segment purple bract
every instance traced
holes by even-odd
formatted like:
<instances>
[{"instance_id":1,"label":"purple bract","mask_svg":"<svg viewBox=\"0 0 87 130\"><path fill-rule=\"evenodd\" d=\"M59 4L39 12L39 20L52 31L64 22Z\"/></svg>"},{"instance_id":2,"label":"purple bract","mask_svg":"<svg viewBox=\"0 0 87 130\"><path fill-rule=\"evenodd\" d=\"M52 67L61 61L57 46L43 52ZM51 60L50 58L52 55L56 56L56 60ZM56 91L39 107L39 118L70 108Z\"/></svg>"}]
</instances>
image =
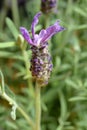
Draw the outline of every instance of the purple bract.
<instances>
[{"instance_id":1,"label":"purple bract","mask_svg":"<svg viewBox=\"0 0 87 130\"><path fill-rule=\"evenodd\" d=\"M36 47L43 46L42 44L46 43L53 35L59 32L64 30L64 28L59 25L59 21L57 21L54 25L50 26L46 29L42 29L39 34L35 34L35 26L36 26L38 22L38 18L40 17L41 13L40 11L39 13L38 13L35 15L31 26L32 38L31 38L29 33L27 29L23 27L20 27L20 30L25 40L31 45L38 46Z\"/></svg>"}]
</instances>

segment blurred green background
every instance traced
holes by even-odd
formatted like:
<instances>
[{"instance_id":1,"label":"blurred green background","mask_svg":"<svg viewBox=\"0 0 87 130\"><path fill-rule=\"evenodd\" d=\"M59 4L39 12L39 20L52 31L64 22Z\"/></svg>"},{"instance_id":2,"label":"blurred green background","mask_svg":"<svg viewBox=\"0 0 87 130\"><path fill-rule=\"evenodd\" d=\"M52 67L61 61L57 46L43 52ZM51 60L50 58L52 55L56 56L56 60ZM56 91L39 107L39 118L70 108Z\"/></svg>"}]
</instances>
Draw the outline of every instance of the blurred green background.
<instances>
[{"instance_id":1,"label":"blurred green background","mask_svg":"<svg viewBox=\"0 0 87 130\"><path fill-rule=\"evenodd\" d=\"M42 130L87 130L87 0L60 0L57 2L58 10L56 13L52 13L49 17L48 25L52 25L58 18L62 26L66 28L66 30L52 37L51 41L49 41L49 49L51 53L53 62L53 71L48 85L41 90L42 116L41 125L42 123ZM27 113L30 113L34 117L34 102L31 98L27 81L28 77L31 81L31 75L28 75L26 64L26 59L24 60L26 56L20 48L17 41L18 41L19 27L23 26L30 30L31 23L33 18L36 13L40 11L41 7L40 6L41 0L4 0L0 2L0 68L2 71L4 76L6 92L13 98L14 98L23 106ZM17 111L17 118L14 122L10 116L11 108L7 101L6 101L0 97L0 130L30 130L29 126L23 117ZM36 31L38 31L44 27L45 17L44 13L40 18L39 24L37 26ZM29 62L30 61L31 53L29 46L27 46L26 50ZM1 85L1 78L0 83Z\"/></svg>"}]
</instances>

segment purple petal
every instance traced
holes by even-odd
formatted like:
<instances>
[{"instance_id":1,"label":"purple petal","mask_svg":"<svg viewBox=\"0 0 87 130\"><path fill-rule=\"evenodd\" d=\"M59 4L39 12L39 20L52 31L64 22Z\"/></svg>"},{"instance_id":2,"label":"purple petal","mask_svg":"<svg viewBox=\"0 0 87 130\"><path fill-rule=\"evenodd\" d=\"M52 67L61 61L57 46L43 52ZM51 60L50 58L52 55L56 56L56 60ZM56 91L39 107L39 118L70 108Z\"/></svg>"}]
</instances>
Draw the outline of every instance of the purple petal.
<instances>
[{"instance_id":1,"label":"purple petal","mask_svg":"<svg viewBox=\"0 0 87 130\"><path fill-rule=\"evenodd\" d=\"M45 37L43 36L46 35L46 30L42 29L39 34L39 38Z\"/></svg>"},{"instance_id":2,"label":"purple petal","mask_svg":"<svg viewBox=\"0 0 87 130\"><path fill-rule=\"evenodd\" d=\"M50 39L53 35L59 32L64 30L66 28L64 28L59 25L59 21L58 20L55 24L49 27L45 30L41 30L39 34L39 38L42 40L39 42L43 43Z\"/></svg>"},{"instance_id":3,"label":"purple petal","mask_svg":"<svg viewBox=\"0 0 87 130\"><path fill-rule=\"evenodd\" d=\"M38 41L38 44L40 44L42 40L47 33L46 30L42 29L39 34L38 39L37 43Z\"/></svg>"},{"instance_id":4,"label":"purple petal","mask_svg":"<svg viewBox=\"0 0 87 130\"><path fill-rule=\"evenodd\" d=\"M39 44L38 40L39 40L38 36L39 37L37 33L36 35L35 33L33 43L34 46L38 46Z\"/></svg>"},{"instance_id":5,"label":"purple petal","mask_svg":"<svg viewBox=\"0 0 87 130\"><path fill-rule=\"evenodd\" d=\"M36 14L33 19L31 27L32 35L33 40L35 35L34 29L36 25L38 22L38 18L40 17L41 13L42 12L40 12Z\"/></svg>"},{"instance_id":6,"label":"purple petal","mask_svg":"<svg viewBox=\"0 0 87 130\"><path fill-rule=\"evenodd\" d=\"M24 38L28 43L32 45L33 43L31 38L30 37L29 33L26 28L22 27L20 27L20 31Z\"/></svg>"}]
</instances>

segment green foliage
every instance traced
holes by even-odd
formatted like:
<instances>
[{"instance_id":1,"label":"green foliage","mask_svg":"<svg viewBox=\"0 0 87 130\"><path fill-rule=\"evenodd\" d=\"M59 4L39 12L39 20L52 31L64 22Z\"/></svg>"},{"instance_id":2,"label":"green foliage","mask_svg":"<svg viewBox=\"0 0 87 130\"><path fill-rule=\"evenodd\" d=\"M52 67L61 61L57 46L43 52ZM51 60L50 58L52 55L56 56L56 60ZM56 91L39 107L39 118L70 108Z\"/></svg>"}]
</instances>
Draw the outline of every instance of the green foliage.
<instances>
[{"instance_id":1,"label":"green foliage","mask_svg":"<svg viewBox=\"0 0 87 130\"><path fill-rule=\"evenodd\" d=\"M52 55L53 63L53 71L47 87L42 88L41 93L42 93L41 97L42 113L42 120L41 122L42 126L42 130L87 130L87 0L58 0L58 14L52 14L49 18L49 25L53 23L58 19L60 19L62 24L66 29L65 31L60 33L53 37L49 43L52 42L50 46L50 51ZM13 19L5 18L9 16L1 17L1 18L4 23L0 23L0 38L0 70L1 68L0 75L0 96L4 89L5 85L6 92L9 96L16 100L20 106L22 106L25 111L34 119L34 99L33 90L30 90L28 86L32 85L32 79L31 74L29 70L31 53L29 48L26 43L20 45L20 40L22 44L23 39L20 38L18 24L22 25L30 29L31 22L33 17L40 9L40 0L37 2L33 0L32 1L28 0L24 9L18 8L20 19L18 19L19 23L15 25L16 18L15 13L12 13ZM1 97L0 98L0 129L9 130L32 130L28 124L24 119L18 111L17 113L14 103L12 107ZM43 27L44 23L44 18L42 13L43 20L42 18L40 22L36 29L37 32ZM10 92L7 92L7 86L15 94L11 96ZM37 3L37 6L31 7ZM12 120L16 118L16 121ZM2 16L3 11L0 15ZM5 23L6 20L6 25ZM29 83L28 81L29 78ZM10 115L11 112L11 117Z\"/></svg>"}]
</instances>

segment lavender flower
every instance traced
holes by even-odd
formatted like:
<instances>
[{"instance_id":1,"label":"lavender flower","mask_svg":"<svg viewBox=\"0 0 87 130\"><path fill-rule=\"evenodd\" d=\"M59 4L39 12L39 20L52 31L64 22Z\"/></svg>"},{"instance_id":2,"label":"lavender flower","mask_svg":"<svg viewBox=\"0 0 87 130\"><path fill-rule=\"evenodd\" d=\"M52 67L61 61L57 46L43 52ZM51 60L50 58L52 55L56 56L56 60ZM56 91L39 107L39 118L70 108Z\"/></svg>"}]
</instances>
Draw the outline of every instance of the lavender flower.
<instances>
[{"instance_id":1,"label":"lavender flower","mask_svg":"<svg viewBox=\"0 0 87 130\"><path fill-rule=\"evenodd\" d=\"M37 26L38 21L38 17L39 18L41 14L40 12L38 13L34 16L33 22L32 20L31 30L32 34L32 38L31 39L29 32L25 29L27 28L21 27L20 26L20 30L25 40L30 44L32 52L31 64L31 68L30 69L32 73L32 75L37 81L40 85L44 85L48 83L48 80L50 76L50 74L52 70L52 62L50 54L48 50L48 45L47 41L55 34L59 32L64 30L64 28L59 25L59 21L58 21L53 25L49 27L46 29L42 29L39 34L35 34L35 29L34 31L36 24Z\"/></svg>"},{"instance_id":2,"label":"lavender flower","mask_svg":"<svg viewBox=\"0 0 87 130\"><path fill-rule=\"evenodd\" d=\"M41 11L46 14L50 13L51 12L56 12L56 6L57 8L56 4L57 6L57 0L41 0Z\"/></svg>"}]
</instances>

